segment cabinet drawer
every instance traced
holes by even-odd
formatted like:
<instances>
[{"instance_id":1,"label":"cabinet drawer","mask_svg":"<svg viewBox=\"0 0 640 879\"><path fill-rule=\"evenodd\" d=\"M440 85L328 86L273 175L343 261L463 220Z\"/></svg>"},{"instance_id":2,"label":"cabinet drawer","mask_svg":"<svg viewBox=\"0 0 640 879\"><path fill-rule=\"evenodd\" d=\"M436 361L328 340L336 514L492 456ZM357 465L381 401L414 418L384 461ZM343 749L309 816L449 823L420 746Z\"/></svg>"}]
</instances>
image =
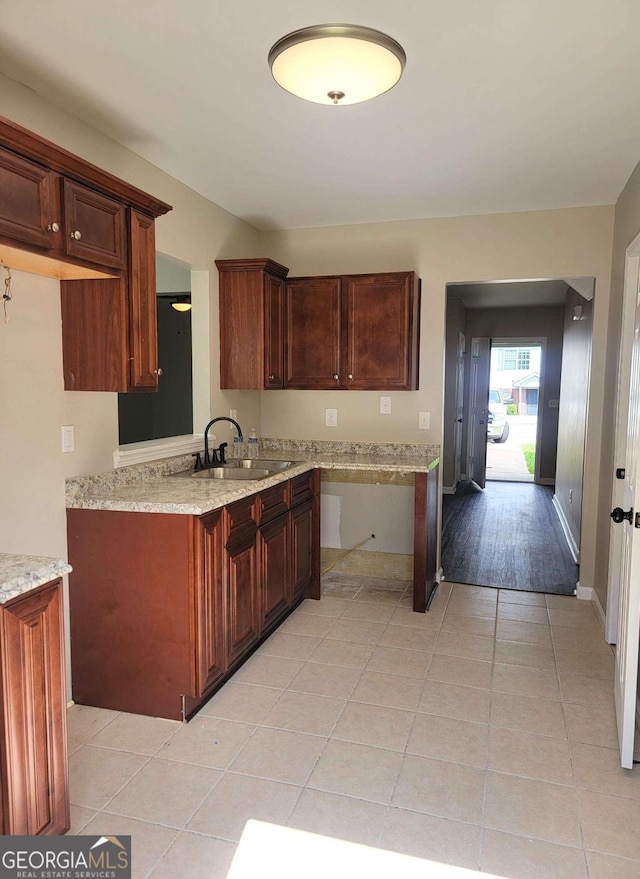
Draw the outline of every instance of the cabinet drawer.
<instances>
[{"instance_id":1,"label":"cabinet drawer","mask_svg":"<svg viewBox=\"0 0 640 879\"><path fill-rule=\"evenodd\" d=\"M314 491L314 477L315 471L313 470L295 477L290 480L290 504L291 508L313 497Z\"/></svg>"},{"instance_id":2,"label":"cabinet drawer","mask_svg":"<svg viewBox=\"0 0 640 879\"><path fill-rule=\"evenodd\" d=\"M287 512L289 508L289 482L284 482L259 493L256 500L256 520L259 525L263 525L280 515Z\"/></svg>"}]
</instances>

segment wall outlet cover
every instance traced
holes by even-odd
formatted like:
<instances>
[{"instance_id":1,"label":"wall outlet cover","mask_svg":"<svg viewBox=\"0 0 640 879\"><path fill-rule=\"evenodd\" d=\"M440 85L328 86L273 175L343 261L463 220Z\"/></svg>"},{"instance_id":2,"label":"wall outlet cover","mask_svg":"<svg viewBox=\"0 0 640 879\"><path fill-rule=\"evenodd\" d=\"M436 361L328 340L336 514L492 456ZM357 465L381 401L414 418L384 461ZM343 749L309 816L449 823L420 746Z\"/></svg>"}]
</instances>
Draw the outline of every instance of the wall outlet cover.
<instances>
[{"instance_id":1,"label":"wall outlet cover","mask_svg":"<svg viewBox=\"0 0 640 879\"><path fill-rule=\"evenodd\" d=\"M338 411L337 409L331 409L327 408L325 411L325 425L328 427L337 427Z\"/></svg>"},{"instance_id":2,"label":"wall outlet cover","mask_svg":"<svg viewBox=\"0 0 640 879\"><path fill-rule=\"evenodd\" d=\"M430 428L430 412L419 412L419 426L418 424L419 429L426 430Z\"/></svg>"},{"instance_id":3,"label":"wall outlet cover","mask_svg":"<svg viewBox=\"0 0 640 879\"><path fill-rule=\"evenodd\" d=\"M391 397L387 396L380 396L380 414L391 414Z\"/></svg>"}]
</instances>

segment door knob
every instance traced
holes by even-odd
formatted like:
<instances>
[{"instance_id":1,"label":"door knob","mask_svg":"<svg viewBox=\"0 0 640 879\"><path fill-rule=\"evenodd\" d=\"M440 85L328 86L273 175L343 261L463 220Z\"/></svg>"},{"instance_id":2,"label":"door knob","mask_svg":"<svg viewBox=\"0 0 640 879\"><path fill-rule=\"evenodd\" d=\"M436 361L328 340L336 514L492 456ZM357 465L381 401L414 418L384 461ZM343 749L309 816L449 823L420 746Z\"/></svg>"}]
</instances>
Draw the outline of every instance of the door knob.
<instances>
[{"instance_id":1,"label":"door knob","mask_svg":"<svg viewBox=\"0 0 640 879\"><path fill-rule=\"evenodd\" d=\"M631 508L625 512L622 508L616 507L611 513L611 517L613 521L617 524L621 524L624 520L628 520L631 523L633 515L633 508Z\"/></svg>"}]
</instances>

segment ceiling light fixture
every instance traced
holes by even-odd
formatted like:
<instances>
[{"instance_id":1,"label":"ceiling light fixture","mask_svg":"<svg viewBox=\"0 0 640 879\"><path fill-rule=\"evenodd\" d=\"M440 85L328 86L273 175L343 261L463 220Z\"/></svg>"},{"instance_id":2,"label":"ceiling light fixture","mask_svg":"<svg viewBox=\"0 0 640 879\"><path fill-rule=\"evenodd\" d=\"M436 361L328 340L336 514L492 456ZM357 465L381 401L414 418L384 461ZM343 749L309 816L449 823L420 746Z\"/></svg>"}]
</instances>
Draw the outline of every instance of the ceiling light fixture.
<instances>
[{"instance_id":1,"label":"ceiling light fixture","mask_svg":"<svg viewBox=\"0 0 640 879\"><path fill-rule=\"evenodd\" d=\"M269 52L268 61L273 77L280 86L291 93L306 100L322 104L353 104L369 100L389 90L399 81L406 63L406 54L398 42L380 31L355 25L326 24L309 27L292 32L276 42Z\"/></svg>"},{"instance_id":2,"label":"ceiling light fixture","mask_svg":"<svg viewBox=\"0 0 640 879\"><path fill-rule=\"evenodd\" d=\"M173 309L180 312L186 312L191 310L192 305L191 304L190 297L187 293L187 295L178 295L175 299L171 304Z\"/></svg>"}]
</instances>

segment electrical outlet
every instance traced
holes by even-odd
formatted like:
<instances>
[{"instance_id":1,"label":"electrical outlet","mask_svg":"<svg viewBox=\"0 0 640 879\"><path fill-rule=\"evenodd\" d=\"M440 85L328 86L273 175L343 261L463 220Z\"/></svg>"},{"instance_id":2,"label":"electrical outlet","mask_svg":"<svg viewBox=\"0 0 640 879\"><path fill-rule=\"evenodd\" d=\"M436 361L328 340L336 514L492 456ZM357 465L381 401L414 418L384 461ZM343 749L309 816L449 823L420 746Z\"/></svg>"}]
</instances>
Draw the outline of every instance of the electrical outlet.
<instances>
[{"instance_id":1,"label":"electrical outlet","mask_svg":"<svg viewBox=\"0 0 640 879\"><path fill-rule=\"evenodd\" d=\"M430 428L430 412L419 412L419 423L418 427L422 430L426 430Z\"/></svg>"},{"instance_id":2,"label":"electrical outlet","mask_svg":"<svg viewBox=\"0 0 640 879\"><path fill-rule=\"evenodd\" d=\"M337 427L337 418L338 416L337 409L331 409L327 408L325 411L325 425L328 427Z\"/></svg>"},{"instance_id":3,"label":"electrical outlet","mask_svg":"<svg viewBox=\"0 0 640 879\"><path fill-rule=\"evenodd\" d=\"M391 414L391 397L387 396L380 396L380 414Z\"/></svg>"},{"instance_id":4,"label":"electrical outlet","mask_svg":"<svg viewBox=\"0 0 640 879\"><path fill-rule=\"evenodd\" d=\"M74 452L75 448L75 431L73 425L64 425L61 427L62 443L62 452L67 453Z\"/></svg>"},{"instance_id":5,"label":"electrical outlet","mask_svg":"<svg viewBox=\"0 0 640 879\"><path fill-rule=\"evenodd\" d=\"M229 416L231 418L236 421L238 417L237 413L237 409L230 409ZM229 424L229 426L230 430L234 431L237 429L231 424Z\"/></svg>"}]
</instances>

